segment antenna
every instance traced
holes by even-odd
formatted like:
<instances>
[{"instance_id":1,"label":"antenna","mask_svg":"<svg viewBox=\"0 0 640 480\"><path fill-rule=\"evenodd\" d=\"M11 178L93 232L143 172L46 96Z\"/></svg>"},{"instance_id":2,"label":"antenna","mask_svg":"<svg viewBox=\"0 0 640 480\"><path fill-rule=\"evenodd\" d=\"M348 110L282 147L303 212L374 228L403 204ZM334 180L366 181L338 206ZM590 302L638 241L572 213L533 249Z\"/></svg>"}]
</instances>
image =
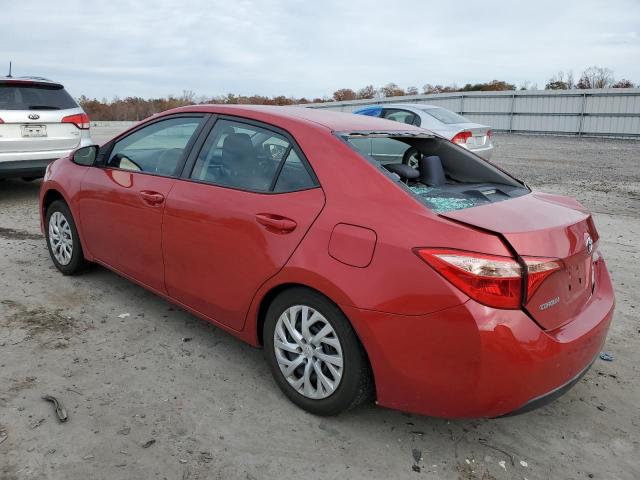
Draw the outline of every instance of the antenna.
<instances>
[{"instance_id":1,"label":"antenna","mask_svg":"<svg viewBox=\"0 0 640 480\"><path fill-rule=\"evenodd\" d=\"M8 78L12 78L12 63L10 60L9 65L9 73L7 77Z\"/></svg>"}]
</instances>

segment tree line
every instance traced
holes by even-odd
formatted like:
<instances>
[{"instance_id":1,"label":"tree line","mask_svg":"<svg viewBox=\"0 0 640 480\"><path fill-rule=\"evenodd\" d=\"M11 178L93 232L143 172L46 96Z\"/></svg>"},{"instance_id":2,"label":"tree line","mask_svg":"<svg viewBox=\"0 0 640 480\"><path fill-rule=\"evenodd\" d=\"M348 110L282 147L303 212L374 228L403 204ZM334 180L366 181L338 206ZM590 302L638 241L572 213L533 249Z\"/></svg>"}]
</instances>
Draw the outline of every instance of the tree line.
<instances>
[{"instance_id":1,"label":"tree line","mask_svg":"<svg viewBox=\"0 0 640 480\"><path fill-rule=\"evenodd\" d=\"M92 120L141 120L162 111L182 106L197 104L245 104L268 105L288 105L366 99L452 92L522 90L538 90L538 86L527 81L518 86L502 80L493 80L488 82L472 84L468 83L459 88L456 84L442 85L424 84L421 90L413 86L404 88L392 82L378 88L371 84L357 90L342 88L335 91L331 97L312 98L284 96L238 95L231 93L213 97L199 96L187 89L179 96L170 95L163 98L115 97L111 100L90 98L83 95L79 99L79 103ZM543 87L548 90L607 88L634 88L634 83L626 79L615 80L612 70L603 67L593 66L584 70L576 81L572 71L565 72L561 71L553 75Z\"/></svg>"}]
</instances>

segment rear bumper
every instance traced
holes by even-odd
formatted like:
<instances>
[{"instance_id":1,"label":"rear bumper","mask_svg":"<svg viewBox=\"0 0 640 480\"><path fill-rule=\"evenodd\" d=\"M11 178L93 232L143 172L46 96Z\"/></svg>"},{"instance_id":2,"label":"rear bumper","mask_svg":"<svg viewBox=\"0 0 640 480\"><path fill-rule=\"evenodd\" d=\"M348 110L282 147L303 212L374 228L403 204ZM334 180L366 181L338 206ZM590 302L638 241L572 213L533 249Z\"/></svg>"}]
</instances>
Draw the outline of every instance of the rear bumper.
<instances>
[{"instance_id":1,"label":"rear bumper","mask_svg":"<svg viewBox=\"0 0 640 480\"><path fill-rule=\"evenodd\" d=\"M566 393L584 377L595 361L595 358L592 362L571 380L565 384L549 392L531 400L521 407L513 411L501 416L504 417L513 416L523 414L541 407L552 402Z\"/></svg>"},{"instance_id":2,"label":"rear bumper","mask_svg":"<svg viewBox=\"0 0 640 480\"><path fill-rule=\"evenodd\" d=\"M57 159L58 157L54 158L33 160L7 161L0 161L0 178L32 177L40 177L44 176L47 165Z\"/></svg>"},{"instance_id":3,"label":"rear bumper","mask_svg":"<svg viewBox=\"0 0 640 480\"><path fill-rule=\"evenodd\" d=\"M470 149L468 150L472 152L487 160L490 160L492 156L493 150L494 148L492 144L490 146L474 149Z\"/></svg>"},{"instance_id":4,"label":"rear bumper","mask_svg":"<svg viewBox=\"0 0 640 480\"><path fill-rule=\"evenodd\" d=\"M597 288L579 318L553 331L544 331L521 310L499 310L484 306L470 300L461 305L428 315L406 316L344 307L368 353L374 373L378 403L383 406L426 415L451 418L458 417L496 417L520 410L528 411L563 393L576 383L602 348L613 315L614 301L613 289L604 262L599 262Z\"/></svg>"}]
</instances>

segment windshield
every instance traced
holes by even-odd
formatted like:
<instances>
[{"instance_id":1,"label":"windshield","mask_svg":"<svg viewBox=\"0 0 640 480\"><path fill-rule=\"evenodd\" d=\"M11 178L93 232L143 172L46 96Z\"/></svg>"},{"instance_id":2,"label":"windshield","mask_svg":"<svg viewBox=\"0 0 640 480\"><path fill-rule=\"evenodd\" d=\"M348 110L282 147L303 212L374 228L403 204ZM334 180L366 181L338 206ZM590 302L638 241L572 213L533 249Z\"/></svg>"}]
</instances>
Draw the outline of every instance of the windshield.
<instances>
[{"instance_id":1,"label":"windshield","mask_svg":"<svg viewBox=\"0 0 640 480\"><path fill-rule=\"evenodd\" d=\"M446 124L469 123L469 120L464 117L446 109L442 108L422 108L421 110L425 112L436 119Z\"/></svg>"},{"instance_id":2,"label":"windshield","mask_svg":"<svg viewBox=\"0 0 640 480\"><path fill-rule=\"evenodd\" d=\"M0 110L56 110L77 108L77 105L73 98L67 93L61 85L54 84L50 85L36 84L4 84L0 83Z\"/></svg>"}]
</instances>

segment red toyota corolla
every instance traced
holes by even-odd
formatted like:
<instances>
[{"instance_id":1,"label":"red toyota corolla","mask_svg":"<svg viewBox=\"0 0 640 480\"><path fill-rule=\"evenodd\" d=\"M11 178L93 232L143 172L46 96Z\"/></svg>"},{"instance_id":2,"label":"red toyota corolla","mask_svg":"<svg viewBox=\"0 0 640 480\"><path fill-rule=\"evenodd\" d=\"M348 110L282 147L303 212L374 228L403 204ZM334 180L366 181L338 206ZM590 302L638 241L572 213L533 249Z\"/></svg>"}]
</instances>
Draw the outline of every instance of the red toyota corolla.
<instances>
[{"instance_id":1,"label":"red toyota corolla","mask_svg":"<svg viewBox=\"0 0 640 480\"><path fill-rule=\"evenodd\" d=\"M598 246L598 236L590 213L571 198L532 192L525 184L465 149L420 128L369 117L293 107L197 106L171 110L138 124L101 147L86 147L49 165L39 198L42 226L54 264L63 274L76 274L95 261L263 350L278 386L297 405L315 414L333 415L375 396L379 405L428 415L447 417L491 417L529 410L565 392L583 376L603 345L615 306L612 285Z\"/></svg>"}]
</instances>

